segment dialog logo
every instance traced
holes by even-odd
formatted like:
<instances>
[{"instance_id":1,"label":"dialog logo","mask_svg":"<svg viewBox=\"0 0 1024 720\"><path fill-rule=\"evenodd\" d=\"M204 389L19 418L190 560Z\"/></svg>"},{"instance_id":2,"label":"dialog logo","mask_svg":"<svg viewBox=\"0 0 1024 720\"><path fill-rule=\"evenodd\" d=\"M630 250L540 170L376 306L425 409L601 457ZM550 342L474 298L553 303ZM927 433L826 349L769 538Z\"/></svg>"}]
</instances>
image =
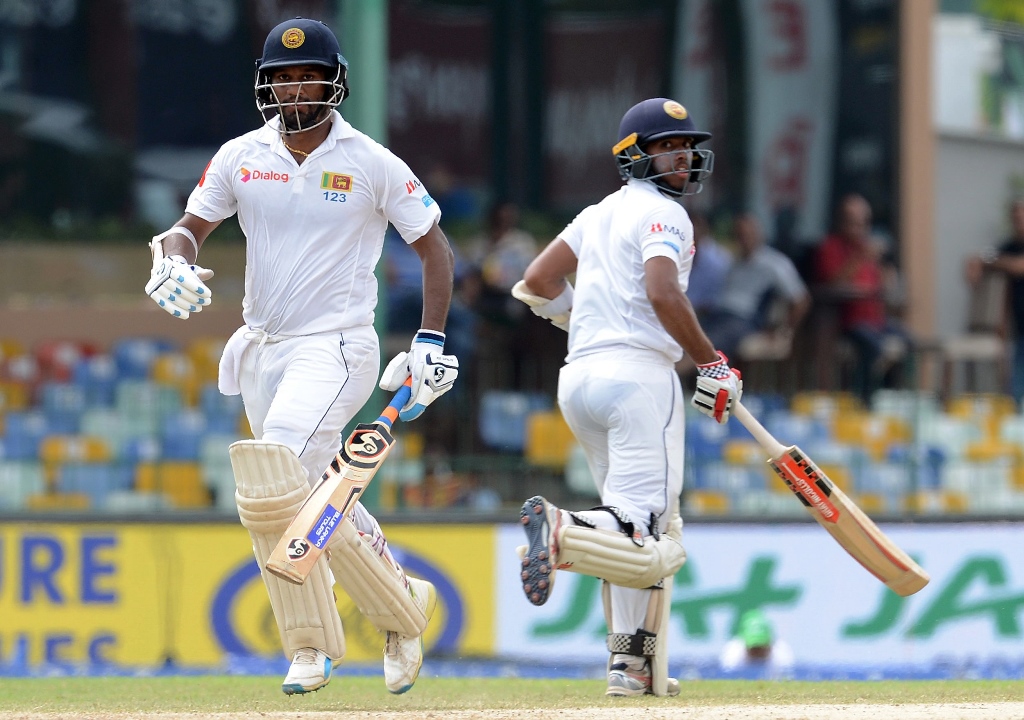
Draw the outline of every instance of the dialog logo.
<instances>
[{"instance_id":1,"label":"dialog logo","mask_svg":"<svg viewBox=\"0 0 1024 720\"><path fill-rule=\"evenodd\" d=\"M272 171L264 171L256 169L251 170L243 166L240 170L241 180L244 183L257 180L274 181L286 183L289 181L289 173L280 173Z\"/></svg>"}]
</instances>

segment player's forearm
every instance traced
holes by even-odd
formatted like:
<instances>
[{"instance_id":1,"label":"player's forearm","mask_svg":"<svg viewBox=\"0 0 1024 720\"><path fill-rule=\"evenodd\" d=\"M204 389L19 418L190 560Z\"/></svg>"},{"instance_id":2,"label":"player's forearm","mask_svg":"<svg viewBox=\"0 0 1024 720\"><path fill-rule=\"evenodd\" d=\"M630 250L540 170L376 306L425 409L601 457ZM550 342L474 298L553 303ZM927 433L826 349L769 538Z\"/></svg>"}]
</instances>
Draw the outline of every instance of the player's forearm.
<instances>
[{"instance_id":1,"label":"player's forearm","mask_svg":"<svg viewBox=\"0 0 1024 720\"><path fill-rule=\"evenodd\" d=\"M185 228L190 231L196 242L195 248L191 240L186 234L178 232L170 234L162 240L163 256L168 257L179 255L185 258L187 263L192 264L196 262L198 250L209 235L220 223L209 222L187 213L173 226Z\"/></svg>"}]
</instances>

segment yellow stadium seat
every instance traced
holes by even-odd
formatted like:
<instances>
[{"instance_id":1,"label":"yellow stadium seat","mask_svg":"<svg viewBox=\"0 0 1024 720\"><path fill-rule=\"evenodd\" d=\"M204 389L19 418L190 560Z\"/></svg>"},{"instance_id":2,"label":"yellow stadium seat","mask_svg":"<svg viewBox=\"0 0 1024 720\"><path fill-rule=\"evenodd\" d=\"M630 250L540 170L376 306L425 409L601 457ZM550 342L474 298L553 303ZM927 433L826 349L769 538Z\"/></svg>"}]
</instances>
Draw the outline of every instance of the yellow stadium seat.
<instances>
[{"instance_id":1,"label":"yellow stadium seat","mask_svg":"<svg viewBox=\"0 0 1024 720\"><path fill-rule=\"evenodd\" d=\"M990 438L985 439L968 444L964 452L964 459L973 462L991 462L1003 459L1015 462L1019 462L1024 459L1024 449L1018 444Z\"/></svg>"},{"instance_id":2,"label":"yellow stadium seat","mask_svg":"<svg viewBox=\"0 0 1024 720\"><path fill-rule=\"evenodd\" d=\"M44 493L29 496L26 500L26 507L31 510L38 511L50 511L87 510L90 505L90 499L88 495L77 493Z\"/></svg>"},{"instance_id":3,"label":"yellow stadium seat","mask_svg":"<svg viewBox=\"0 0 1024 720\"><path fill-rule=\"evenodd\" d=\"M198 373L192 359L187 355L176 353L166 353L157 357L151 368L151 378L154 382L178 388L186 405L192 408L197 404L201 385Z\"/></svg>"},{"instance_id":4,"label":"yellow stadium seat","mask_svg":"<svg viewBox=\"0 0 1024 720\"><path fill-rule=\"evenodd\" d=\"M898 418L854 411L849 413L840 413L834 418L833 435L838 442L861 447L868 451L875 460L881 460L893 444L904 444L911 440L911 429L906 422Z\"/></svg>"},{"instance_id":5,"label":"yellow stadium seat","mask_svg":"<svg viewBox=\"0 0 1024 720\"><path fill-rule=\"evenodd\" d=\"M967 394L952 399L948 405L948 414L960 418L970 420L979 425L987 437L999 437L1000 429L1004 418L1015 414L1016 408L1013 398L1005 395L991 394Z\"/></svg>"},{"instance_id":6,"label":"yellow stadium seat","mask_svg":"<svg viewBox=\"0 0 1024 720\"><path fill-rule=\"evenodd\" d=\"M722 449L722 456L725 463L740 465L747 465L764 463L767 458L765 452L757 442L750 440L731 440L724 443Z\"/></svg>"},{"instance_id":7,"label":"yellow stadium seat","mask_svg":"<svg viewBox=\"0 0 1024 720\"><path fill-rule=\"evenodd\" d=\"M167 497L174 506L180 508L188 508L209 507L212 499L209 491L203 482L201 468L198 463L169 461L168 462L139 464L136 469L135 489L140 492L151 493L159 493Z\"/></svg>"},{"instance_id":8,"label":"yellow stadium seat","mask_svg":"<svg viewBox=\"0 0 1024 720\"><path fill-rule=\"evenodd\" d=\"M197 379L200 385L209 382L216 382L218 378L219 361L225 345L225 340L218 338L199 338L189 344L186 350L187 356L191 359L197 375Z\"/></svg>"},{"instance_id":9,"label":"yellow stadium seat","mask_svg":"<svg viewBox=\"0 0 1024 720\"><path fill-rule=\"evenodd\" d=\"M22 383L14 381L0 381L0 413L10 411L27 409L30 403L30 394L28 386Z\"/></svg>"},{"instance_id":10,"label":"yellow stadium seat","mask_svg":"<svg viewBox=\"0 0 1024 720\"><path fill-rule=\"evenodd\" d=\"M729 499L727 495L719 492L703 490L694 490L688 492L686 496L686 508L698 514L726 514L729 509Z\"/></svg>"},{"instance_id":11,"label":"yellow stadium seat","mask_svg":"<svg viewBox=\"0 0 1024 720\"><path fill-rule=\"evenodd\" d=\"M239 413L238 430L240 437L239 439L254 439L254 434L250 426L246 412Z\"/></svg>"},{"instance_id":12,"label":"yellow stadium seat","mask_svg":"<svg viewBox=\"0 0 1024 720\"><path fill-rule=\"evenodd\" d=\"M26 348L21 342L12 338L0 338L0 360L14 357L26 354Z\"/></svg>"},{"instance_id":13,"label":"yellow stadium seat","mask_svg":"<svg viewBox=\"0 0 1024 720\"><path fill-rule=\"evenodd\" d=\"M39 453L40 460L45 464L55 464L71 462L109 462L112 457L112 451L110 446L104 439L90 436L74 436L52 435L44 438L40 444Z\"/></svg>"},{"instance_id":14,"label":"yellow stadium seat","mask_svg":"<svg viewBox=\"0 0 1024 720\"><path fill-rule=\"evenodd\" d=\"M525 458L530 464L557 469L565 468L571 447L575 442L575 438L559 411L543 411L531 413L526 420Z\"/></svg>"},{"instance_id":15,"label":"yellow stadium seat","mask_svg":"<svg viewBox=\"0 0 1024 720\"><path fill-rule=\"evenodd\" d=\"M861 401L856 395L846 392L801 392L794 395L791 404L791 410L794 414L833 417L838 414L863 411L863 405Z\"/></svg>"},{"instance_id":16,"label":"yellow stadium seat","mask_svg":"<svg viewBox=\"0 0 1024 720\"><path fill-rule=\"evenodd\" d=\"M858 506L863 511L869 515L884 512L886 509L886 502L884 496L878 493L860 493L851 498Z\"/></svg>"}]
</instances>

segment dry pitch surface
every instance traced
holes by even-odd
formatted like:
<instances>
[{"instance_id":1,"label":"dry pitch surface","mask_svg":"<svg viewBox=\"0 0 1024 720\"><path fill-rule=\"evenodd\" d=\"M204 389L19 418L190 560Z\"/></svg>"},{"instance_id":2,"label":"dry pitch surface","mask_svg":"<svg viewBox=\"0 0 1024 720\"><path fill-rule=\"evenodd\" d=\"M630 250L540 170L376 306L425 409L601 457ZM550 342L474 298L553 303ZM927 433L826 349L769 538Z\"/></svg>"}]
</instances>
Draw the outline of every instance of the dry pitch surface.
<instances>
[{"instance_id":1,"label":"dry pitch surface","mask_svg":"<svg viewBox=\"0 0 1024 720\"><path fill-rule=\"evenodd\" d=\"M0 720L53 720L57 718L173 720L315 720L396 718L400 720L495 720L514 717L529 720L663 720L678 718L686 720L889 720L1024 720L1024 682L1006 681L776 683L719 681L685 682L681 698L605 698L599 681L559 680L423 678L407 696L389 696L378 677L336 677L324 691L308 696L288 698L279 692L276 679L264 677L173 677L169 678L96 678L0 679Z\"/></svg>"}]
</instances>

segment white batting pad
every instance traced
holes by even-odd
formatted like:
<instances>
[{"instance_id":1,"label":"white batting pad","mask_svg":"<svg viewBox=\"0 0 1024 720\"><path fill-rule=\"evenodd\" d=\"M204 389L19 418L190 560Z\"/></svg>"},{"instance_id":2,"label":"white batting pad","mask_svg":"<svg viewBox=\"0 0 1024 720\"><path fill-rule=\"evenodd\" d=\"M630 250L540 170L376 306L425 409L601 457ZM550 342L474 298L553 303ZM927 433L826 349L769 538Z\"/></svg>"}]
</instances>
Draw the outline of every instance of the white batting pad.
<instances>
[{"instance_id":1,"label":"white batting pad","mask_svg":"<svg viewBox=\"0 0 1024 720\"><path fill-rule=\"evenodd\" d=\"M406 636L415 637L421 635L427 625L428 617L425 611L412 597L403 571L374 549L347 517L338 527L328 546L331 569L338 583L352 599L363 615L381 631L394 631Z\"/></svg>"},{"instance_id":2,"label":"white batting pad","mask_svg":"<svg viewBox=\"0 0 1024 720\"><path fill-rule=\"evenodd\" d=\"M305 647L320 649L333 660L340 660L345 655L345 639L340 617L334 600L332 579L325 559L320 557L304 585L294 585L265 571L265 564L298 509L311 491L304 471L296 455L286 446L279 443L248 440L233 443L228 450L236 482L236 500L242 525L249 531L255 555L268 591L286 657L290 660L297 649Z\"/></svg>"},{"instance_id":3,"label":"white batting pad","mask_svg":"<svg viewBox=\"0 0 1024 720\"><path fill-rule=\"evenodd\" d=\"M647 588L657 585L663 578L674 575L685 562L686 554L679 539L666 532L656 541L650 536L644 538L644 545L640 547L622 533L576 525L565 525L558 533L558 568L601 578L616 585L635 588Z\"/></svg>"}]
</instances>

